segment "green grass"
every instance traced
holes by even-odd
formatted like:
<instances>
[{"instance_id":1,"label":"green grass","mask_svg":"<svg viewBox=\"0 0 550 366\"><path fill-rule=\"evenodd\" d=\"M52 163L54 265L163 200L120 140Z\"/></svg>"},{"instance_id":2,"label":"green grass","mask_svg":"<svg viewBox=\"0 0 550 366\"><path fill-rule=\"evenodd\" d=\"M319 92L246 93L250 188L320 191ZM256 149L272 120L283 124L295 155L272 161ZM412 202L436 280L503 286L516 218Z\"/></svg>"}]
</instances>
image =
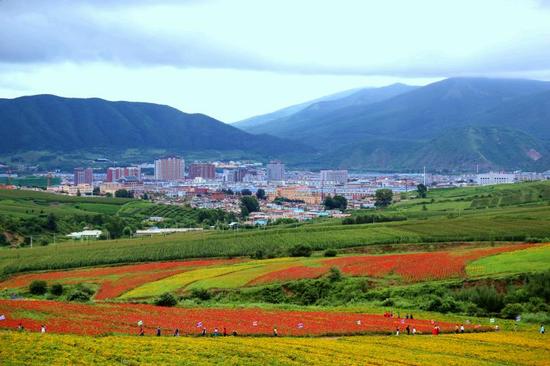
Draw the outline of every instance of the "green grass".
<instances>
[{"instance_id":1,"label":"green grass","mask_svg":"<svg viewBox=\"0 0 550 366\"><path fill-rule=\"evenodd\" d=\"M10 182L11 184L16 186L33 187L46 188L48 184L47 177L43 176L29 176L25 177L10 178ZM61 179L57 177L53 177L50 182L51 185L58 185L61 183ZM0 184L8 184L8 177L0 177Z\"/></svg>"},{"instance_id":2,"label":"green grass","mask_svg":"<svg viewBox=\"0 0 550 366\"><path fill-rule=\"evenodd\" d=\"M480 259L469 264L466 269L468 276L490 276L504 274L509 274L531 272L550 270L550 245L546 245L539 247L526 249L509 253L505 253Z\"/></svg>"}]
</instances>

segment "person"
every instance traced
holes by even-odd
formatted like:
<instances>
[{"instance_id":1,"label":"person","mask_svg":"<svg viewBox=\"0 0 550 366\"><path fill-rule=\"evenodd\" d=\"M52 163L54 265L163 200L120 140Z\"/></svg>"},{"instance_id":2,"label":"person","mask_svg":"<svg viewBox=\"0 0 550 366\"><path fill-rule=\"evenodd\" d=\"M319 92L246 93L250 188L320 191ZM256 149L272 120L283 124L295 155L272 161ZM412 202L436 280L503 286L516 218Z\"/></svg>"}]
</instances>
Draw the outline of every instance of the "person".
<instances>
[{"instance_id":1,"label":"person","mask_svg":"<svg viewBox=\"0 0 550 366\"><path fill-rule=\"evenodd\" d=\"M173 336L178 337L180 335L179 330L179 328L176 328L174 332Z\"/></svg>"},{"instance_id":2,"label":"person","mask_svg":"<svg viewBox=\"0 0 550 366\"><path fill-rule=\"evenodd\" d=\"M158 326L156 332L156 336L161 336L161 330L160 326Z\"/></svg>"},{"instance_id":3,"label":"person","mask_svg":"<svg viewBox=\"0 0 550 366\"><path fill-rule=\"evenodd\" d=\"M459 326L457 325L455 325L455 333L458 334L459 332Z\"/></svg>"},{"instance_id":4,"label":"person","mask_svg":"<svg viewBox=\"0 0 550 366\"><path fill-rule=\"evenodd\" d=\"M400 329L399 326L396 328L396 336L399 336Z\"/></svg>"},{"instance_id":5,"label":"person","mask_svg":"<svg viewBox=\"0 0 550 366\"><path fill-rule=\"evenodd\" d=\"M18 326L18 330L21 331L25 330L24 329L22 322L20 322Z\"/></svg>"},{"instance_id":6,"label":"person","mask_svg":"<svg viewBox=\"0 0 550 366\"><path fill-rule=\"evenodd\" d=\"M499 331L500 330L499 325L496 325L495 327L495 331Z\"/></svg>"},{"instance_id":7,"label":"person","mask_svg":"<svg viewBox=\"0 0 550 366\"><path fill-rule=\"evenodd\" d=\"M143 327L140 327L139 336L144 336L144 331Z\"/></svg>"},{"instance_id":8,"label":"person","mask_svg":"<svg viewBox=\"0 0 550 366\"><path fill-rule=\"evenodd\" d=\"M273 336L276 337L278 336L278 331L276 327L274 327L273 330Z\"/></svg>"},{"instance_id":9,"label":"person","mask_svg":"<svg viewBox=\"0 0 550 366\"><path fill-rule=\"evenodd\" d=\"M462 324L461 323L460 329L460 333L464 333L465 331L464 325Z\"/></svg>"},{"instance_id":10,"label":"person","mask_svg":"<svg viewBox=\"0 0 550 366\"><path fill-rule=\"evenodd\" d=\"M46 327L43 323L41 326L41 333L46 333Z\"/></svg>"},{"instance_id":11,"label":"person","mask_svg":"<svg viewBox=\"0 0 550 366\"><path fill-rule=\"evenodd\" d=\"M413 315L411 313L409 319L413 320L411 319L413 319Z\"/></svg>"},{"instance_id":12,"label":"person","mask_svg":"<svg viewBox=\"0 0 550 366\"><path fill-rule=\"evenodd\" d=\"M219 336L219 332L217 327L214 328L213 336L215 337Z\"/></svg>"},{"instance_id":13,"label":"person","mask_svg":"<svg viewBox=\"0 0 550 366\"><path fill-rule=\"evenodd\" d=\"M237 336L238 334L236 330L235 329L232 333L233 336Z\"/></svg>"},{"instance_id":14,"label":"person","mask_svg":"<svg viewBox=\"0 0 550 366\"><path fill-rule=\"evenodd\" d=\"M206 327L203 327L201 335L204 336L206 336Z\"/></svg>"},{"instance_id":15,"label":"person","mask_svg":"<svg viewBox=\"0 0 550 366\"><path fill-rule=\"evenodd\" d=\"M414 326L412 330L412 335L416 335L416 329Z\"/></svg>"},{"instance_id":16,"label":"person","mask_svg":"<svg viewBox=\"0 0 550 366\"><path fill-rule=\"evenodd\" d=\"M224 337L227 336L227 330L225 326L223 329L223 335Z\"/></svg>"},{"instance_id":17,"label":"person","mask_svg":"<svg viewBox=\"0 0 550 366\"><path fill-rule=\"evenodd\" d=\"M407 335L410 335L410 327L408 324L406 328Z\"/></svg>"},{"instance_id":18,"label":"person","mask_svg":"<svg viewBox=\"0 0 550 366\"><path fill-rule=\"evenodd\" d=\"M540 334L544 334L545 332L545 328L543 324L541 324L540 330Z\"/></svg>"}]
</instances>

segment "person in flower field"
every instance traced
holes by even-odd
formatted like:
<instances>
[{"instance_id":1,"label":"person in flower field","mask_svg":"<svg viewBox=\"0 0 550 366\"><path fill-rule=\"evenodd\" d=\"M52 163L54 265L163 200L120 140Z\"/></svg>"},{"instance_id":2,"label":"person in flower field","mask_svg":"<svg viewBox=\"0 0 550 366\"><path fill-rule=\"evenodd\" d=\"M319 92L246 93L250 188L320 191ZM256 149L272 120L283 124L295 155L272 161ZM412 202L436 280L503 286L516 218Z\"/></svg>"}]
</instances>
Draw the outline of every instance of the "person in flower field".
<instances>
[{"instance_id":1,"label":"person in flower field","mask_svg":"<svg viewBox=\"0 0 550 366\"><path fill-rule=\"evenodd\" d=\"M224 337L227 336L227 331L226 327L223 327L223 335Z\"/></svg>"},{"instance_id":2,"label":"person in flower field","mask_svg":"<svg viewBox=\"0 0 550 366\"><path fill-rule=\"evenodd\" d=\"M42 334L46 333L46 327L43 323L41 326L41 332Z\"/></svg>"},{"instance_id":3,"label":"person in flower field","mask_svg":"<svg viewBox=\"0 0 550 366\"><path fill-rule=\"evenodd\" d=\"M278 330L275 326L273 329L273 336L276 337L278 336Z\"/></svg>"},{"instance_id":4,"label":"person in flower field","mask_svg":"<svg viewBox=\"0 0 550 366\"><path fill-rule=\"evenodd\" d=\"M206 330L207 332L206 327L203 327L201 335L204 336L206 336Z\"/></svg>"},{"instance_id":5,"label":"person in flower field","mask_svg":"<svg viewBox=\"0 0 550 366\"><path fill-rule=\"evenodd\" d=\"M173 335L174 337L178 337L180 335L179 328L176 328Z\"/></svg>"},{"instance_id":6,"label":"person in flower field","mask_svg":"<svg viewBox=\"0 0 550 366\"><path fill-rule=\"evenodd\" d=\"M161 330L160 326L158 326L156 332L156 336L161 336Z\"/></svg>"}]
</instances>

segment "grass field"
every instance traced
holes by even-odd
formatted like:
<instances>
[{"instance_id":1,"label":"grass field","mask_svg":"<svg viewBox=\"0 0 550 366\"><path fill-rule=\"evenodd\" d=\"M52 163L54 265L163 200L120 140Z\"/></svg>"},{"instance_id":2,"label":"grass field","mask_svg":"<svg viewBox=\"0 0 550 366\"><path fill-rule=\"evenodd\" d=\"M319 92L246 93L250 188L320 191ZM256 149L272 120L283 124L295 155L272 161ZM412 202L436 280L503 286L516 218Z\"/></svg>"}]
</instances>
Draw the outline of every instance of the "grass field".
<instances>
[{"instance_id":1,"label":"grass field","mask_svg":"<svg viewBox=\"0 0 550 366\"><path fill-rule=\"evenodd\" d=\"M534 332L510 332L431 336L376 336L315 339L301 338L251 338L229 337L207 338L167 338L110 336L106 337L88 337L69 335L35 334L0 331L0 343L7 346L0 347L0 358L5 365L27 365L31 364L52 365L82 364L109 365L115 364L134 365L154 364L203 365L324 365L332 364L347 365L393 365L397 364L416 365L547 365L550 352L550 341Z\"/></svg>"},{"instance_id":2,"label":"grass field","mask_svg":"<svg viewBox=\"0 0 550 366\"><path fill-rule=\"evenodd\" d=\"M526 249L510 253L505 253L480 259L469 264L466 268L467 274L471 276L487 276L505 274L545 271L550 269L550 245L544 245L544 246Z\"/></svg>"}]
</instances>

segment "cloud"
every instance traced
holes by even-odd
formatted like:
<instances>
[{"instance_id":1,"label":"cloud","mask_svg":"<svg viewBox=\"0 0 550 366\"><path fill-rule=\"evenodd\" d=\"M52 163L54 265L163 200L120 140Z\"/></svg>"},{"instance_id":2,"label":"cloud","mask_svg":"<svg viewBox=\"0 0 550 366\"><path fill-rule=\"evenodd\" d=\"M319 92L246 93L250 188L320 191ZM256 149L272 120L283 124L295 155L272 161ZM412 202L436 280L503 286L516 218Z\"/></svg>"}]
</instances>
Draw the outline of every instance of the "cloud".
<instances>
[{"instance_id":1,"label":"cloud","mask_svg":"<svg viewBox=\"0 0 550 366\"><path fill-rule=\"evenodd\" d=\"M241 0L225 1L127 0L120 1L92 0L71 1L67 0L34 1L0 0L0 62L8 65L60 63L66 62L83 63L104 62L131 67L167 66L189 68L251 70L301 74L352 75L384 75L414 77L432 77L545 70L550 68L550 19L548 11L499 0L451 2L424 0L414 4L392 0L376 6L363 1L322 4L314 1L269 3ZM530 5L545 6L549 1L538 0Z\"/></svg>"}]
</instances>

